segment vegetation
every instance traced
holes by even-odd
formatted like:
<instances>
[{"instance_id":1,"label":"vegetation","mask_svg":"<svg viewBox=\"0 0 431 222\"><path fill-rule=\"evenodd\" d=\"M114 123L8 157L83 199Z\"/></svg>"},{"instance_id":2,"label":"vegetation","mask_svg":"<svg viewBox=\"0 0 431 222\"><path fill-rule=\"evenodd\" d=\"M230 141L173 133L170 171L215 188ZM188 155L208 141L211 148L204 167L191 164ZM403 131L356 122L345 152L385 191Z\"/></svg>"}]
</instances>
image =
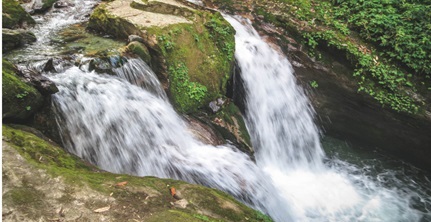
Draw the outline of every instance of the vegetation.
<instances>
[{"instance_id":1,"label":"vegetation","mask_svg":"<svg viewBox=\"0 0 431 222\"><path fill-rule=\"evenodd\" d=\"M153 177L142 177L114 174L102 171L82 161L77 157L52 144L45 141L33 134L12 127L3 125L3 141L14 148L33 167L37 168L39 172L45 172L55 178L58 183L65 183L65 185L60 185L64 191L63 195L56 199L56 203L72 203L75 199L74 192L79 193L81 189L86 190L91 189L95 194L100 193L106 197L110 196L116 200L109 211L103 214L112 217L116 220L131 221L137 214L145 218L145 221L159 221L163 220L172 221L260 221L267 222L271 221L269 217L240 203L225 193L209 188L170 179L161 179ZM8 186L8 191L3 194L4 203L15 206L15 210L21 210L25 212L31 212L37 209L36 214L29 214L28 217L52 215L51 208L47 199L46 190L39 190L32 184L34 180L44 180L38 183L46 184L46 180L52 180L46 176L41 178L37 177L21 179L26 182L20 185L12 184L12 188ZM176 202L169 191L169 187L175 187L189 203L188 208L173 208L170 202ZM17 179L9 178L7 174L3 174L3 183L11 183ZM97 208L97 203L84 203L92 211ZM225 204L234 208L225 208Z\"/></svg>"},{"instance_id":2,"label":"vegetation","mask_svg":"<svg viewBox=\"0 0 431 222\"><path fill-rule=\"evenodd\" d=\"M27 118L37 109L42 105L43 99L42 95L37 91L37 89L27 84L20 80L16 73L18 72L12 63L9 62L3 58L2 63L2 101L3 107L2 114L2 118L10 118L22 120Z\"/></svg>"},{"instance_id":3,"label":"vegetation","mask_svg":"<svg viewBox=\"0 0 431 222\"><path fill-rule=\"evenodd\" d=\"M168 66L168 73L170 81L170 92L174 103L180 112L189 113L194 112L199 108L207 105L209 101L219 97L225 93L227 81L233 66L235 42L234 41L234 29L223 18L219 13L212 14L207 12L197 12L194 24L177 24L162 28L155 27L147 28L148 33L155 35L161 50L162 55L166 58L166 62Z\"/></svg>"},{"instance_id":4,"label":"vegetation","mask_svg":"<svg viewBox=\"0 0 431 222\"><path fill-rule=\"evenodd\" d=\"M177 104L177 106L181 111L186 112L194 111L206 97L207 89L204 85L196 82L191 82L189 78L188 70L184 63L179 63L169 67L169 69L171 84L170 90L174 99Z\"/></svg>"},{"instance_id":5,"label":"vegetation","mask_svg":"<svg viewBox=\"0 0 431 222\"><path fill-rule=\"evenodd\" d=\"M320 54L315 49L327 49L334 51L342 52L355 68L353 75L358 81L358 91L365 92L377 100L384 106L388 106L397 111L408 113L416 113L425 103L415 95L418 91L431 90L430 72L431 56L431 47L429 39L431 32L431 23L429 19L431 13L429 1L419 3L415 1L397 1L393 0L377 1L345 0L322 1L308 0L276 0L272 2L279 5L278 12L269 12L265 6L261 5L257 7L257 13L264 16L266 21L292 30L292 23L286 18L288 14L296 19L298 23L294 28L298 31L305 44L309 47L311 55L320 58ZM363 38L357 38L358 34Z\"/></svg>"}]
</instances>

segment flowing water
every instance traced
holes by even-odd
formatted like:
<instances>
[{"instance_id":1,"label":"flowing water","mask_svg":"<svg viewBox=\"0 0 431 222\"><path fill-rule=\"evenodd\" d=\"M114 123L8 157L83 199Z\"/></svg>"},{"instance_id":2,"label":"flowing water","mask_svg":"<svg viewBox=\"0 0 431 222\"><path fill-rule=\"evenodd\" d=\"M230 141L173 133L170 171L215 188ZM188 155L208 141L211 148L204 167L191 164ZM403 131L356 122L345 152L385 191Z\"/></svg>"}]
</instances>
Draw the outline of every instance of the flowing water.
<instances>
[{"instance_id":1,"label":"flowing water","mask_svg":"<svg viewBox=\"0 0 431 222\"><path fill-rule=\"evenodd\" d=\"M247 93L246 102L247 123L251 134L253 145L256 150L256 164L270 177L280 193L287 199L297 221L418 221L422 218L429 215L429 211L425 208L425 215L412 207L410 201L412 196L422 196L413 189L405 187L385 186L370 178L365 173L357 174L362 171L355 166L336 158L331 158L324 164L323 160L325 156L320 144L318 131L313 122L313 110L303 92L296 84L291 65L285 56L280 55L261 39L248 21L237 17L226 16L227 20L231 23L236 30L236 57ZM429 203L429 197L422 198Z\"/></svg>"},{"instance_id":2,"label":"flowing water","mask_svg":"<svg viewBox=\"0 0 431 222\"><path fill-rule=\"evenodd\" d=\"M65 146L68 150L108 171L143 176L154 176L179 179L220 189L253 207L263 211L278 221L430 221L430 195L425 176L425 186L414 176L406 175L419 173L388 166L380 159L351 152L340 142L326 139L324 144L327 148L329 155L325 155L320 143L318 130L313 121L314 112L301 88L296 85L291 66L285 57L280 55L261 39L246 19L225 16L236 30L236 58L241 69L247 92L247 122L256 152L256 162L230 145L216 146L205 145L194 139L187 129L186 123L173 109L155 75L141 59L128 59L122 67L113 70L116 75L98 74L86 70L85 66L64 68L57 74L46 73L57 85L60 91L52 96L58 114L57 118ZM55 54L56 45L50 43L50 37L64 26L83 21L95 2L77 0L75 6L64 11L51 11L48 17L40 17L34 31L38 38L38 42L20 51L15 61L28 61L37 64Z\"/></svg>"}]
</instances>

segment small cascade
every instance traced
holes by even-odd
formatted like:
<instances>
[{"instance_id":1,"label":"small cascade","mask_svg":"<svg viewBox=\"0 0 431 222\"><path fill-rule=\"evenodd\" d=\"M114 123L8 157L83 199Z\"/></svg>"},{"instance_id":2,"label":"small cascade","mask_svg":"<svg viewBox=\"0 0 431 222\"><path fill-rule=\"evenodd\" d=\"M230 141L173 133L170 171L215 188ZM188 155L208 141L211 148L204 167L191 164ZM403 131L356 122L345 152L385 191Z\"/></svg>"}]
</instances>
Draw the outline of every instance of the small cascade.
<instances>
[{"instance_id":1,"label":"small cascade","mask_svg":"<svg viewBox=\"0 0 431 222\"><path fill-rule=\"evenodd\" d=\"M146 63L142 59L138 58L129 58L120 68L114 68L113 71L116 75L124 79L128 80L131 84L142 87L162 98L167 99L166 93L164 91L156 75Z\"/></svg>"}]
</instances>

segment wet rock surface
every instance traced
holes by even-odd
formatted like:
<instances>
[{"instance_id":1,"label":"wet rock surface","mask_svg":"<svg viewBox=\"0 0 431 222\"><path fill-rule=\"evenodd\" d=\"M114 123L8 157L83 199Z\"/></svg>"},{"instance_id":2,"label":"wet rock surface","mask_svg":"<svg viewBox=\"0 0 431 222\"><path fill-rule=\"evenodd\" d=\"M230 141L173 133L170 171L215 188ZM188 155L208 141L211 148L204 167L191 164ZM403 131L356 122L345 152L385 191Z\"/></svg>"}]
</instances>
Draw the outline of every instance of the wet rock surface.
<instances>
[{"instance_id":1,"label":"wet rock surface","mask_svg":"<svg viewBox=\"0 0 431 222\"><path fill-rule=\"evenodd\" d=\"M25 45L36 41L37 40L35 36L32 32L20 29L19 30L15 30L3 28L2 31L2 51L5 52L21 47Z\"/></svg>"}]
</instances>

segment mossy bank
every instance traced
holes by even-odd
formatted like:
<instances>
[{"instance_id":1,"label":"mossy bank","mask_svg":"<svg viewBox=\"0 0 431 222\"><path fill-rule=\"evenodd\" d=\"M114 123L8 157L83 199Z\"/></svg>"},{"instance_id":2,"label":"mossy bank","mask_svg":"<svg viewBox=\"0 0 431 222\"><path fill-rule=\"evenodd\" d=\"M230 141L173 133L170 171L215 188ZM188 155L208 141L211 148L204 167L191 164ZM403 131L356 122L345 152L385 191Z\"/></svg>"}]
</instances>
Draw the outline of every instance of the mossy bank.
<instances>
[{"instance_id":1,"label":"mossy bank","mask_svg":"<svg viewBox=\"0 0 431 222\"><path fill-rule=\"evenodd\" d=\"M28 127L13 125L15 126L3 126L3 221L46 221L50 220L117 221L271 221L268 217L239 203L231 197L217 190L170 179L161 179L153 177L138 177L114 174L102 171L84 162L53 144L46 142L31 132L41 135L36 131ZM171 187L182 196L180 200L173 197Z\"/></svg>"}]
</instances>

